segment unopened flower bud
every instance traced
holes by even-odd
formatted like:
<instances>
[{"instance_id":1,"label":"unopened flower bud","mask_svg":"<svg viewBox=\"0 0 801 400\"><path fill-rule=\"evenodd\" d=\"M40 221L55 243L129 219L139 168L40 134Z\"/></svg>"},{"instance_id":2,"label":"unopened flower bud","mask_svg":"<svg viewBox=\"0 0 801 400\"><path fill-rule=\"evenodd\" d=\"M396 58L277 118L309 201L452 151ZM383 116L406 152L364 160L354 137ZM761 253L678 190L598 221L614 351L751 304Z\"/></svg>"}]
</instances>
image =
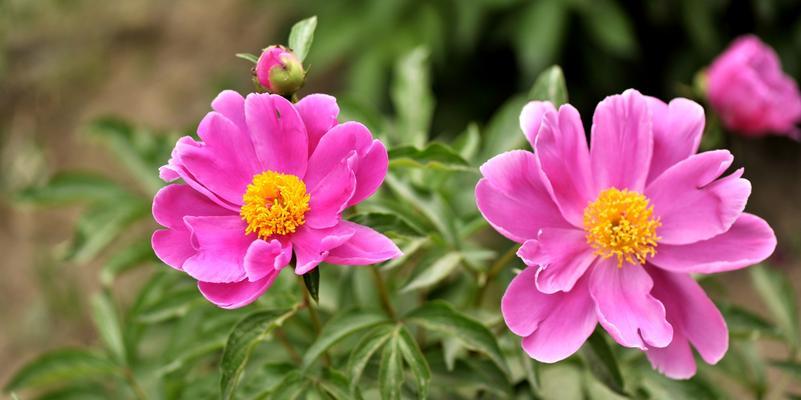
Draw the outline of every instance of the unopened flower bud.
<instances>
[{"instance_id":1,"label":"unopened flower bud","mask_svg":"<svg viewBox=\"0 0 801 400\"><path fill-rule=\"evenodd\" d=\"M255 70L255 76L257 83L267 91L271 93L288 97L294 94L303 86L305 78L305 72L302 64L297 58L292 51L283 46L276 45L265 48L258 60Z\"/></svg>"}]
</instances>

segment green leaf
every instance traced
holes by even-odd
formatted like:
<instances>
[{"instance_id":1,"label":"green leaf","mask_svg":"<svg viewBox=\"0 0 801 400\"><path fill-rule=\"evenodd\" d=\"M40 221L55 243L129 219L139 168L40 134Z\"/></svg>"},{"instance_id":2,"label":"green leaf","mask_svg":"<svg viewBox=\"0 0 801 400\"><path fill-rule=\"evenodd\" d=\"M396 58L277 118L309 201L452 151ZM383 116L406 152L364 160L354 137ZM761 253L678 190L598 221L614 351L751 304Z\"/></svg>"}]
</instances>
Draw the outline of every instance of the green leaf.
<instances>
[{"instance_id":1,"label":"green leaf","mask_svg":"<svg viewBox=\"0 0 801 400\"><path fill-rule=\"evenodd\" d=\"M437 142L431 142L421 149L414 146L402 146L393 148L389 151L390 167L421 168L449 171L462 171L475 172L475 169L469 167L469 163L456 151L445 144Z\"/></svg>"},{"instance_id":2,"label":"green leaf","mask_svg":"<svg viewBox=\"0 0 801 400\"><path fill-rule=\"evenodd\" d=\"M189 286L166 293L157 301L137 311L135 320L140 323L149 324L159 323L174 318L182 317L188 313L192 307L199 304L203 304L204 300L198 295L196 287Z\"/></svg>"},{"instance_id":3,"label":"green leaf","mask_svg":"<svg viewBox=\"0 0 801 400\"><path fill-rule=\"evenodd\" d=\"M626 396L624 381L617 360L615 356L602 334L596 331L589 337L587 345L583 346L581 353L591 372L597 379L611 390L616 393Z\"/></svg>"},{"instance_id":4,"label":"green leaf","mask_svg":"<svg viewBox=\"0 0 801 400\"><path fill-rule=\"evenodd\" d=\"M507 100L495 113L489 121L484 131L484 145L479 157L480 160L486 160L504 152L514 149L520 148L526 145L526 139L521 130L520 131L519 118L520 112L527 102L527 97L520 95Z\"/></svg>"},{"instance_id":5,"label":"green leaf","mask_svg":"<svg viewBox=\"0 0 801 400\"><path fill-rule=\"evenodd\" d=\"M234 398L235 391L242 373L253 348L257 343L266 339L275 328L279 327L289 318L296 313L299 307L286 310L275 310L257 311L247 316L235 325L229 336L225 346L220 364L221 375L220 384L221 398L226 399Z\"/></svg>"},{"instance_id":6,"label":"green leaf","mask_svg":"<svg viewBox=\"0 0 801 400\"><path fill-rule=\"evenodd\" d=\"M565 79L561 67L557 65L553 65L541 73L538 77L530 90L529 97L532 100L548 101L552 103L557 107L568 102L568 94Z\"/></svg>"},{"instance_id":7,"label":"green leaf","mask_svg":"<svg viewBox=\"0 0 801 400\"><path fill-rule=\"evenodd\" d=\"M415 378L418 390L418 398L424 399L428 397L429 385L431 378L431 372L428 364L417 343L405 326L400 326L398 334L398 346L406 363L410 368Z\"/></svg>"},{"instance_id":8,"label":"green leaf","mask_svg":"<svg viewBox=\"0 0 801 400\"><path fill-rule=\"evenodd\" d=\"M309 52L314 38L314 34L317 24L317 19L316 15L300 21L293 25L290 32L288 43L290 48L295 54L299 61L303 63Z\"/></svg>"},{"instance_id":9,"label":"green leaf","mask_svg":"<svg viewBox=\"0 0 801 400\"><path fill-rule=\"evenodd\" d=\"M395 72L390 94L398 119L398 130L396 139L398 143L420 146L424 145L427 139L435 103L431 87L431 82L429 68L429 51L423 47L417 47L401 58L395 66Z\"/></svg>"},{"instance_id":10,"label":"green leaf","mask_svg":"<svg viewBox=\"0 0 801 400\"><path fill-rule=\"evenodd\" d=\"M254 55L250 53L237 53L234 55L238 58L246 60L252 62L253 64L257 64L258 62L258 56Z\"/></svg>"},{"instance_id":11,"label":"green leaf","mask_svg":"<svg viewBox=\"0 0 801 400\"><path fill-rule=\"evenodd\" d=\"M603 47L606 51L619 56L631 56L636 50L636 43L634 31L631 22L625 12L615 0L592 0L579 2L578 11L587 30L590 38L595 40L599 46Z\"/></svg>"},{"instance_id":12,"label":"green leaf","mask_svg":"<svg viewBox=\"0 0 801 400\"><path fill-rule=\"evenodd\" d=\"M797 378L801 379L801 363L790 361L771 361L769 364L783 371L793 375Z\"/></svg>"},{"instance_id":13,"label":"green leaf","mask_svg":"<svg viewBox=\"0 0 801 400\"><path fill-rule=\"evenodd\" d=\"M513 38L517 56L523 70L529 78L546 66L554 62L560 49L566 30L568 15L567 2L559 0L541 0L528 3L528 6L518 13L515 13L515 18L519 18L517 25L513 31Z\"/></svg>"},{"instance_id":14,"label":"green leaf","mask_svg":"<svg viewBox=\"0 0 801 400\"><path fill-rule=\"evenodd\" d=\"M418 324L428 329L441 333L447 337L454 337L458 339L468 348L486 354L503 372L508 372L508 368L505 362L495 337L483 324L455 310L447 302L436 300L425 304L406 315L405 319L412 323Z\"/></svg>"},{"instance_id":15,"label":"green leaf","mask_svg":"<svg viewBox=\"0 0 801 400\"><path fill-rule=\"evenodd\" d=\"M398 214L383 212L368 212L353 215L347 220L370 227L377 231L385 234L392 233L405 236L424 236L424 231L405 218Z\"/></svg>"},{"instance_id":16,"label":"green leaf","mask_svg":"<svg viewBox=\"0 0 801 400\"><path fill-rule=\"evenodd\" d=\"M335 400L348 400L361 398L359 390L357 390L351 394L348 377L336 370L328 368L323 371L323 376L317 383L320 391L330 396Z\"/></svg>"},{"instance_id":17,"label":"green leaf","mask_svg":"<svg viewBox=\"0 0 801 400\"><path fill-rule=\"evenodd\" d=\"M773 324L760 316L752 312L741 307L729 304L720 304L718 307L724 316L731 336L737 338L756 339L763 335L769 337L780 337L781 333Z\"/></svg>"},{"instance_id":18,"label":"green leaf","mask_svg":"<svg viewBox=\"0 0 801 400\"><path fill-rule=\"evenodd\" d=\"M427 288L433 286L441 281L451 274L460 264L462 260L462 254L459 252L450 252L440 258L431 265L424 268L422 273L417 276L400 291L407 292L423 288Z\"/></svg>"},{"instance_id":19,"label":"green leaf","mask_svg":"<svg viewBox=\"0 0 801 400\"><path fill-rule=\"evenodd\" d=\"M45 185L31 187L21 190L16 196L17 201L42 205L59 205L79 201L98 201L111 200L129 195L120 185L102 176L86 173L69 172L71 173L61 173L52 177Z\"/></svg>"},{"instance_id":20,"label":"green leaf","mask_svg":"<svg viewBox=\"0 0 801 400\"><path fill-rule=\"evenodd\" d=\"M102 284L107 287L111 286L118 275L148 262L157 260L150 244L149 241L139 241L127 248L111 257L105 264L102 269L100 275L100 279Z\"/></svg>"},{"instance_id":21,"label":"green leaf","mask_svg":"<svg viewBox=\"0 0 801 400\"><path fill-rule=\"evenodd\" d=\"M151 206L140 199L127 198L129 199L119 199L102 203L91 208L82 214L76 225L76 232L71 246L65 259L78 263L88 262L113 241L132 223L139 218L149 214Z\"/></svg>"},{"instance_id":22,"label":"green leaf","mask_svg":"<svg viewBox=\"0 0 801 400\"><path fill-rule=\"evenodd\" d=\"M101 380L117 372L116 367L106 358L91 351L80 349L59 349L41 355L21 368L9 381L4 390L9 391L22 389L47 387L56 384L70 384L76 381Z\"/></svg>"},{"instance_id":23,"label":"green leaf","mask_svg":"<svg viewBox=\"0 0 801 400\"><path fill-rule=\"evenodd\" d=\"M292 400L301 398L300 396L305 392L308 386L308 383L302 373L296 370L289 373L284 378L271 392L269 398L273 400Z\"/></svg>"},{"instance_id":24,"label":"green leaf","mask_svg":"<svg viewBox=\"0 0 801 400\"><path fill-rule=\"evenodd\" d=\"M318 268L314 268L314 269L310 271L303 275L304 284L314 302L317 303L319 302L319 287L320 277Z\"/></svg>"},{"instance_id":25,"label":"green leaf","mask_svg":"<svg viewBox=\"0 0 801 400\"><path fill-rule=\"evenodd\" d=\"M801 345L801 331L799 331L799 312L796 301L794 291L789 279L783 274L775 270L762 265L749 268L754 285L757 291L777 322L789 344L797 350Z\"/></svg>"},{"instance_id":26,"label":"green leaf","mask_svg":"<svg viewBox=\"0 0 801 400\"><path fill-rule=\"evenodd\" d=\"M325 351L339 341L350 335L375 326L387 321L387 319L383 314L360 310L348 310L331 319L323 328L317 339L307 350L303 358L303 363L304 367L308 367Z\"/></svg>"},{"instance_id":27,"label":"green leaf","mask_svg":"<svg viewBox=\"0 0 801 400\"><path fill-rule=\"evenodd\" d=\"M346 369L349 373L351 392L355 392L364 370L373 354L385 344L392 335L396 326L388 322L374 327L363 336L350 354Z\"/></svg>"},{"instance_id":28,"label":"green leaf","mask_svg":"<svg viewBox=\"0 0 801 400\"><path fill-rule=\"evenodd\" d=\"M481 144L481 138L478 125L474 123L470 123L462 134L454 140L454 144L453 146L464 160L471 160L476 156Z\"/></svg>"},{"instance_id":29,"label":"green leaf","mask_svg":"<svg viewBox=\"0 0 801 400\"><path fill-rule=\"evenodd\" d=\"M401 398L401 389L403 382L403 365L402 356L399 351L397 329L393 334L388 344L384 347L380 363L379 374L379 385L382 400L397 400Z\"/></svg>"},{"instance_id":30,"label":"green leaf","mask_svg":"<svg viewBox=\"0 0 801 400\"><path fill-rule=\"evenodd\" d=\"M127 359L124 340L119 318L113 302L108 295L102 293L93 297L91 303L93 321L101 339L114 360L124 365Z\"/></svg>"}]
</instances>

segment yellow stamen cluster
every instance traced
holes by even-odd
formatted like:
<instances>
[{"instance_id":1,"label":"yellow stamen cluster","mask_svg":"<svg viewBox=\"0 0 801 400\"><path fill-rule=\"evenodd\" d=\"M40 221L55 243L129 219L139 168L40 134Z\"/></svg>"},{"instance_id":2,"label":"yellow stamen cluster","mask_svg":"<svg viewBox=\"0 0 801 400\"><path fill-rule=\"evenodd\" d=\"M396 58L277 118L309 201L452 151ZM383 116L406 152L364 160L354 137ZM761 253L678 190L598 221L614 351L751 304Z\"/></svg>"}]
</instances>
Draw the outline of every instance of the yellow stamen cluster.
<instances>
[{"instance_id":1,"label":"yellow stamen cluster","mask_svg":"<svg viewBox=\"0 0 801 400\"><path fill-rule=\"evenodd\" d=\"M653 208L650 204L648 198L639 193L626 190L619 190L614 187L601 192L597 199L589 204L584 211L583 222L588 244L595 249L595 253L605 259L616 255L619 269L625 261L632 264L644 264L647 257L653 257L656 253L657 242L661 239L656 235L656 230L661 224L658 218L653 217Z\"/></svg>"},{"instance_id":2,"label":"yellow stamen cluster","mask_svg":"<svg viewBox=\"0 0 801 400\"><path fill-rule=\"evenodd\" d=\"M276 235L285 235L295 232L297 228L305 223L305 214L310 208L309 204L310 198L306 191L305 183L294 175L267 171L254 176L252 183L248 185L240 212L242 219L247 222L246 234L257 233L259 238L266 239Z\"/></svg>"}]
</instances>

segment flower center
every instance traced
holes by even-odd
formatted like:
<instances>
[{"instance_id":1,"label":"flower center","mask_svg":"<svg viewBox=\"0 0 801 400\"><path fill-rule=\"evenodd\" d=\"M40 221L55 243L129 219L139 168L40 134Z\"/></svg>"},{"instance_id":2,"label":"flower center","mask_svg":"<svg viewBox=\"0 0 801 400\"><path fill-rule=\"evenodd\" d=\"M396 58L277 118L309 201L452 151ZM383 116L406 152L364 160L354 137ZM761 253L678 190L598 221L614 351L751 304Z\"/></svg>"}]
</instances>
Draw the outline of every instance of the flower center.
<instances>
[{"instance_id":1,"label":"flower center","mask_svg":"<svg viewBox=\"0 0 801 400\"><path fill-rule=\"evenodd\" d=\"M619 190L615 188L610 188L601 192L597 199L589 204L584 211L583 220L587 243L595 249L595 253L605 259L615 256L618 262L618 267L622 267L624 261L633 264L642 264L646 261L646 257L653 257L656 253L655 249L660 238L656 235L656 230L661 224L658 218L653 217L653 207L643 194L626 190Z\"/></svg>"},{"instance_id":2,"label":"flower center","mask_svg":"<svg viewBox=\"0 0 801 400\"><path fill-rule=\"evenodd\" d=\"M267 171L254 176L252 183L248 185L240 212L241 218L247 222L246 234L257 233L259 238L266 239L274 235L285 235L295 232L297 228L305 223L305 214L309 209L310 196L306 191L305 183L294 175Z\"/></svg>"}]
</instances>

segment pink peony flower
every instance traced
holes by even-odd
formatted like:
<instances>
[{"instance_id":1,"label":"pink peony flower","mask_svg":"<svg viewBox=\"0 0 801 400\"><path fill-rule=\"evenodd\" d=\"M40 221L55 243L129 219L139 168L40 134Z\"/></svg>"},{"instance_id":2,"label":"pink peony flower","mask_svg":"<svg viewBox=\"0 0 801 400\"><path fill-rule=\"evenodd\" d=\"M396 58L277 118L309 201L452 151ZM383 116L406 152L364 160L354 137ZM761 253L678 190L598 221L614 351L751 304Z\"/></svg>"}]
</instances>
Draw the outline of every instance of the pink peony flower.
<instances>
[{"instance_id":1,"label":"pink peony flower","mask_svg":"<svg viewBox=\"0 0 801 400\"><path fill-rule=\"evenodd\" d=\"M799 138L799 130L796 126L801 120L801 94L794 79L782 72L780 61L772 49L755 36L748 35L739 38L732 43L729 48L714 61L707 71L707 89L710 102L712 106L720 116L726 127L750 136L759 136L773 132Z\"/></svg>"},{"instance_id":2,"label":"pink peony flower","mask_svg":"<svg viewBox=\"0 0 801 400\"><path fill-rule=\"evenodd\" d=\"M480 167L483 177L476 186L477 208L498 232L522 245L517 254L528 267L513 279L502 298L502 312L509 330L522 337L522 348L533 358L543 362L558 362L577 351L599 322L620 345L644 350L654 367L673 378L687 378L696 373L691 344L709 364L721 360L728 347L728 331L723 317L690 274L723 272L753 265L771 255L777 242L767 222L743 211L752 188L740 169L721 177L733 161L732 155L724 150L696 154L704 125L703 107L687 99L675 99L668 104L630 90L603 100L595 110L591 135L592 148L588 147L578 111L568 104L556 110L551 103L535 101L525 106L520 117L521 127L535 151L514 150L494 157Z\"/></svg>"},{"instance_id":3,"label":"pink peony flower","mask_svg":"<svg viewBox=\"0 0 801 400\"><path fill-rule=\"evenodd\" d=\"M295 274L305 274L323 262L347 265L372 264L399 256L400 252L390 239L367 227L342 220L342 211L374 194L387 173L388 159L386 148L363 125L355 122L337 123L339 110L334 97L320 94L309 95L294 105L278 95L251 94L244 98L234 91L222 91L212 103L212 109L198 126L199 142L189 137L179 139L168 163L160 169L160 177L169 183L181 178L185 184L171 184L160 190L153 200L154 219L166 228L153 233L152 246L158 257L167 264L197 279L200 291L208 300L222 308L242 307L254 301L265 292L295 254Z\"/></svg>"},{"instance_id":4,"label":"pink peony flower","mask_svg":"<svg viewBox=\"0 0 801 400\"><path fill-rule=\"evenodd\" d=\"M274 45L265 48L259 58L254 70L257 82L270 93L278 94L284 96L289 96L295 93L303 86L305 79L305 72L301 63L292 51L282 46Z\"/></svg>"}]
</instances>

